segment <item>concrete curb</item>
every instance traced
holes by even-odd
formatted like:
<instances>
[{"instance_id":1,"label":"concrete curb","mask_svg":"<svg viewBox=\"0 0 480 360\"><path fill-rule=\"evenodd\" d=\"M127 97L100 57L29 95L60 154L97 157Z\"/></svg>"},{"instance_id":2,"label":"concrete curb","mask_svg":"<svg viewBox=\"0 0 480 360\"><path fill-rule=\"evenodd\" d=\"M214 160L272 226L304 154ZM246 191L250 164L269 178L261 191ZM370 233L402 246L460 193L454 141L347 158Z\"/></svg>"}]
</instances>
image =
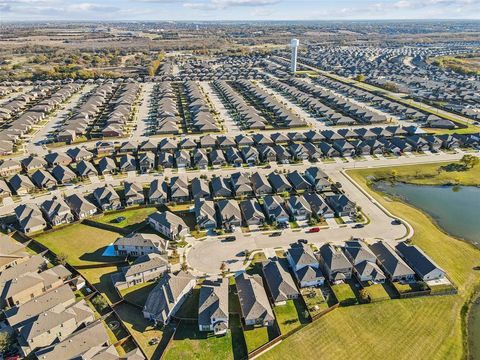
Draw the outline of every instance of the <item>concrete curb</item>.
<instances>
[{"instance_id":1,"label":"concrete curb","mask_svg":"<svg viewBox=\"0 0 480 360\"><path fill-rule=\"evenodd\" d=\"M402 237L394 240L402 241L407 240L414 235L414 230L412 226L405 220L399 217L394 215L387 209L375 199L354 180L347 174L345 170L341 170L340 173L356 187L360 191L374 204L383 212L388 216L394 219L399 219L406 228L408 232ZM356 169L361 169L360 167Z\"/></svg>"}]
</instances>

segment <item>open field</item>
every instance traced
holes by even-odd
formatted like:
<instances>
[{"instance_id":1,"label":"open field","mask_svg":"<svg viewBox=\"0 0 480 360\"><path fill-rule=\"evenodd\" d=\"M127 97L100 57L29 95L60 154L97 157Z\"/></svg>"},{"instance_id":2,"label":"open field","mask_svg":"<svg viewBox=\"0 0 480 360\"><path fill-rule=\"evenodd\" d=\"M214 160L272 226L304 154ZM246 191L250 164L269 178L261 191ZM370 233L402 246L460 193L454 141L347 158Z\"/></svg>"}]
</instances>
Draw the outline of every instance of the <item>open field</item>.
<instances>
[{"instance_id":1,"label":"open field","mask_svg":"<svg viewBox=\"0 0 480 360\"><path fill-rule=\"evenodd\" d=\"M181 323L176 331L172 342L163 358L166 359L196 359L200 360L219 359L233 359L232 340L232 335L229 331L225 336L217 337L210 333L200 332L198 329L198 324L191 324Z\"/></svg>"},{"instance_id":2,"label":"open field","mask_svg":"<svg viewBox=\"0 0 480 360\"><path fill-rule=\"evenodd\" d=\"M469 74L480 74L480 53L475 56L470 56L468 57L459 55L455 57L453 56L442 56L431 59L432 63L443 68L452 70L457 72Z\"/></svg>"},{"instance_id":3,"label":"open field","mask_svg":"<svg viewBox=\"0 0 480 360\"><path fill-rule=\"evenodd\" d=\"M361 169L354 172L361 176L372 176L378 179L391 179L393 169L396 173L395 179L397 181L423 185L440 185L457 183L463 185L467 185L476 186L480 185L480 166L476 166L466 171L446 171L451 163L447 162L445 163L423 164L421 166L417 165L410 165L391 168Z\"/></svg>"},{"instance_id":4,"label":"open field","mask_svg":"<svg viewBox=\"0 0 480 360\"><path fill-rule=\"evenodd\" d=\"M408 359L412 358L433 359L461 359L464 354L462 307L480 281L480 272L472 270L480 263L480 251L472 246L443 233L423 213L412 207L397 201L388 202L380 195L369 189L371 194L390 211L408 221L415 228L415 234L412 238L413 243L419 246L443 268L459 288L457 295L402 299L337 309L293 335L264 355L264 359L293 359L315 357L326 359ZM365 176L369 175L370 169L352 171L348 173L363 186L367 189ZM403 171L399 168L394 170Z\"/></svg>"},{"instance_id":5,"label":"open field","mask_svg":"<svg viewBox=\"0 0 480 360\"><path fill-rule=\"evenodd\" d=\"M91 265L116 261L121 260L116 257L106 257L102 256L106 246L114 242L121 235L117 233L82 224L74 224L62 228L58 230L36 236L35 239L50 249L56 254L65 254L67 257L67 262L73 266L82 265Z\"/></svg>"}]
</instances>

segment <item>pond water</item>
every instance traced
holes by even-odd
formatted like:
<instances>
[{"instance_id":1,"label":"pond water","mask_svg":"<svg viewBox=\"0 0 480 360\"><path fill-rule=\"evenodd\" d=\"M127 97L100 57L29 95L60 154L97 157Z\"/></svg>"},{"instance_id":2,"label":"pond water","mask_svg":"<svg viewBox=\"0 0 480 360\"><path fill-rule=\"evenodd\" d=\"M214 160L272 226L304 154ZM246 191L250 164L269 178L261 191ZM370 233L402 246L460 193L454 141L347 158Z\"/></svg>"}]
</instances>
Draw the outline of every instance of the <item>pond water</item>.
<instances>
[{"instance_id":1,"label":"pond water","mask_svg":"<svg viewBox=\"0 0 480 360\"><path fill-rule=\"evenodd\" d=\"M434 219L440 227L453 236L463 239L472 243L480 248L480 188L476 187L429 186L399 183L377 182L373 185L375 189L402 199L406 202L424 211Z\"/></svg>"}]
</instances>

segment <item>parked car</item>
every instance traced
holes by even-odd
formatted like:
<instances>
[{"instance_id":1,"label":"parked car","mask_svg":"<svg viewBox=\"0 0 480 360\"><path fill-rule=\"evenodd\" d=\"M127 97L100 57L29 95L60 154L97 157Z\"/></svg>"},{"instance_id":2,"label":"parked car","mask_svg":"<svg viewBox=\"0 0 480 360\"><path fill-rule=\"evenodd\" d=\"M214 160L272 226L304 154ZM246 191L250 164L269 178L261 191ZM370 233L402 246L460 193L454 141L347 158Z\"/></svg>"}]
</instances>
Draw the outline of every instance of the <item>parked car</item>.
<instances>
[{"instance_id":1,"label":"parked car","mask_svg":"<svg viewBox=\"0 0 480 360\"><path fill-rule=\"evenodd\" d=\"M228 236L224 238L224 241L231 242L231 241L235 241L236 239L236 237L234 236Z\"/></svg>"},{"instance_id":2,"label":"parked car","mask_svg":"<svg viewBox=\"0 0 480 360\"><path fill-rule=\"evenodd\" d=\"M276 231L278 232L274 232L269 235L272 237L281 236L282 234L282 232L280 231Z\"/></svg>"},{"instance_id":3,"label":"parked car","mask_svg":"<svg viewBox=\"0 0 480 360\"><path fill-rule=\"evenodd\" d=\"M320 228L318 227L312 227L314 228L310 228L307 232L308 233L315 233L320 231Z\"/></svg>"},{"instance_id":4,"label":"parked car","mask_svg":"<svg viewBox=\"0 0 480 360\"><path fill-rule=\"evenodd\" d=\"M358 228L362 228L365 226L362 224L357 224L353 226L353 228L358 229Z\"/></svg>"}]
</instances>

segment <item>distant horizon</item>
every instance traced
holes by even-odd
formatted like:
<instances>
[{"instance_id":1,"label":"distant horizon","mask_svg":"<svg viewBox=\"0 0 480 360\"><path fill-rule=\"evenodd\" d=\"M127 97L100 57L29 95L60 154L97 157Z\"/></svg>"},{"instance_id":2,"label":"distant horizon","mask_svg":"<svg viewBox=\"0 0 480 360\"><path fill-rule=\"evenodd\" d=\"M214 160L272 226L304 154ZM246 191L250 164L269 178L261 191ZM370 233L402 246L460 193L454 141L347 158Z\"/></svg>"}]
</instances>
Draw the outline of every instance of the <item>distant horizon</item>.
<instances>
[{"instance_id":1,"label":"distant horizon","mask_svg":"<svg viewBox=\"0 0 480 360\"><path fill-rule=\"evenodd\" d=\"M159 0L0 0L1 24L16 22L83 21L175 21L186 22L209 21L395 21L408 20L412 21L467 20L480 20L480 0L338 0L334 2L322 0Z\"/></svg>"},{"instance_id":2,"label":"distant horizon","mask_svg":"<svg viewBox=\"0 0 480 360\"><path fill-rule=\"evenodd\" d=\"M244 19L233 19L229 20L211 19L206 20L194 19L175 20L171 19L119 19L111 20L89 19L78 19L74 20L62 19L49 19L27 20L20 20L0 21L0 24L19 23L64 23L68 22L75 23L123 23L127 22L138 23L235 23L270 23L283 22L300 23L304 22L313 23L330 23L353 22L480 22L480 19L470 19L466 18L452 19L444 18L446 19L430 19L416 18L405 19L399 18L397 19L393 18L391 19L332 19L328 20L320 19L301 20L285 19L254 20Z\"/></svg>"}]
</instances>

